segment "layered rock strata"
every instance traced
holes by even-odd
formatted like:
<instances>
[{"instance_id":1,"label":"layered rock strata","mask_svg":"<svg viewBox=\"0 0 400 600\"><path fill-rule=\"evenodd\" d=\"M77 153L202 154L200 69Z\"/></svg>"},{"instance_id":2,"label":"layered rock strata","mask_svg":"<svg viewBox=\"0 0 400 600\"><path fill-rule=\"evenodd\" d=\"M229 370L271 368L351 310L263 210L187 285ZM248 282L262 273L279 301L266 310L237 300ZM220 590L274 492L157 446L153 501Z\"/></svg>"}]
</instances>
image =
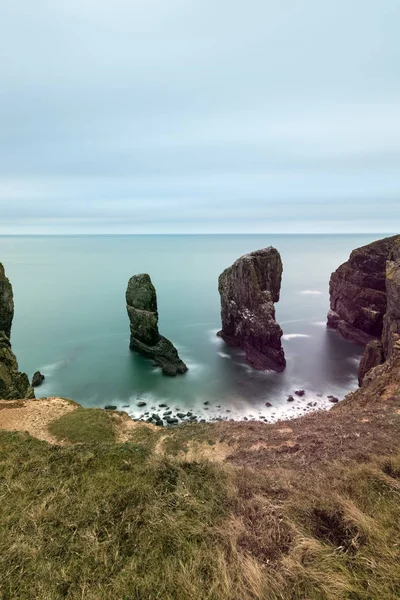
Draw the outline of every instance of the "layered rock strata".
<instances>
[{"instance_id":1,"label":"layered rock strata","mask_svg":"<svg viewBox=\"0 0 400 600\"><path fill-rule=\"evenodd\" d=\"M148 274L135 275L129 280L126 295L127 310L130 322L130 349L136 351L149 358L153 359L154 363L161 367L163 374L173 376L184 373L188 370L186 364L181 360L175 347L168 339L160 335L158 329L158 315L156 290Z\"/></svg>"},{"instance_id":2,"label":"layered rock strata","mask_svg":"<svg viewBox=\"0 0 400 600\"><path fill-rule=\"evenodd\" d=\"M19 371L17 359L12 351L10 339L11 329L14 312L13 290L11 284L7 278L2 264L0 262L0 398L8 400L34 398L34 392L32 387L26 374Z\"/></svg>"},{"instance_id":3,"label":"layered rock strata","mask_svg":"<svg viewBox=\"0 0 400 600\"><path fill-rule=\"evenodd\" d=\"M224 339L227 344L243 348L246 354L246 358L250 365L259 370L271 369L277 371L283 371L286 365L284 354L281 343L282 330L276 321L274 303L279 301L283 267L279 252L275 248L269 247L245 255L240 258L231 266L223 271L219 278L219 290L221 302L221 312L222 328L218 335Z\"/></svg>"},{"instance_id":4,"label":"layered rock strata","mask_svg":"<svg viewBox=\"0 0 400 600\"><path fill-rule=\"evenodd\" d=\"M392 236L372 243L357 249L352 252L348 261L343 264L331 275L330 284L330 310L328 314L328 327L336 329L346 338L363 345L374 339L381 337L383 329L383 320L387 307L386 280L386 263L393 249L399 241L400 236Z\"/></svg>"},{"instance_id":5,"label":"layered rock strata","mask_svg":"<svg viewBox=\"0 0 400 600\"><path fill-rule=\"evenodd\" d=\"M335 328L346 338L366 346L360 365L358 374L360 386L365 376L370 370L386 361L392 354L394 346L400 339L400 235L376 241L353 251L348 261L339 267L331 276L330 287L331 309L328 314L328 327Z\"/></svg>"}]
</instances>

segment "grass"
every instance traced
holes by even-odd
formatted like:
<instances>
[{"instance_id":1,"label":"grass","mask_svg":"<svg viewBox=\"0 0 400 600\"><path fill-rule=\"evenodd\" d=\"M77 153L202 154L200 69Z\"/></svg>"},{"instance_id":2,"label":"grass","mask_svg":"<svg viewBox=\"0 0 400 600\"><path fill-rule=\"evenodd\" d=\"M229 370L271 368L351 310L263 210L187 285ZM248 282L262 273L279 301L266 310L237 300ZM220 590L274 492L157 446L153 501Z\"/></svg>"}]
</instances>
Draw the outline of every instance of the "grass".
<instances>
[{"instance_id":1,"label":"grass","mask_svg":"<svg viewBox=\"0 0 400 600\"><path fill-rule=\"evenodd\" d=\"M73 443L94 443L111 442L115 441L114 429L112 421L108 413L100 409L91 409L79 408L71 412L65 414L58 419L51 422L49 426L49 430L56 439Z\"/></svg>"},{"instance_id":2,"label":"grass","mask_svg":"<svg viewBox=\"0 0 400 600\"><path fill-rule=\"evenodd\" d=\"M73 600L325 600L393 600L400 598L400 457L374 459L363 465L334 463L328 473L311 468L306 478L295 470L285 469L261 471L205 462L183 462L154 455L151 445L138 437L138 443L103 444L113 438L111 421L105 411L93 411L97 416L88 416L86 409L78 409L55 422L51 428L63 439L83 441L77 430L83 427L85 439L92 428L92 443L62 447L52 446L23 434L0 432L0 600L55 600L66 598Z\"/></svg>"}]
</instances>

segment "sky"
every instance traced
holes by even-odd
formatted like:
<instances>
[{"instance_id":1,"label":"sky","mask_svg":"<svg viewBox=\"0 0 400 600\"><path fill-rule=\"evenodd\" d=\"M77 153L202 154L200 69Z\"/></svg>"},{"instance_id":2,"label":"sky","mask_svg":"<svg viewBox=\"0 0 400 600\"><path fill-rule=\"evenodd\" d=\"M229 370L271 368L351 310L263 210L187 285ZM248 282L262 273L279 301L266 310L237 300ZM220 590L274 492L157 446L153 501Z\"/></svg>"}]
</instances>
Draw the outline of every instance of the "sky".
<instances>
[{"instance_id":1,"label":"sky","mask_svg":"<svg viewBox=\"0 0 400 600\"><path fill-rule=\"evenodd\" d=\"M400 232L400 0L34 0L2 0L0 10L0 234L157 233L304 233Z\"/></svg>"}]
</instances>

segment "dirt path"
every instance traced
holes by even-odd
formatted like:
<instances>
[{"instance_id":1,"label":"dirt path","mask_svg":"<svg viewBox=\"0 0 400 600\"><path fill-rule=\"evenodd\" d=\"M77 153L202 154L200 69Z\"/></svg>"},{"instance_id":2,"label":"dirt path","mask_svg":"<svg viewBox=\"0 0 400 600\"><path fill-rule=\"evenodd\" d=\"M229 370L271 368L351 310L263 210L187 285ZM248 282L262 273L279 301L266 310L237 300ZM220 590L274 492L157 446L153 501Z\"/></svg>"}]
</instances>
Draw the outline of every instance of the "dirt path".
<instances>
[{"instance_id":1,"label":"dirt path","mask_svg":"<svg viewBox=\"0 0 400 600\"><path fill-rule=\"evenodd\" d=\"M0 429L12 431L19 431L26 432L35 437L53 444L60 444L60 442L53 437L48 430L49 423L67 413L74 410L78 407L67 400L56 397L33 400L20 400L14 401L0 400Z\"/></svg>"}]
</instances>

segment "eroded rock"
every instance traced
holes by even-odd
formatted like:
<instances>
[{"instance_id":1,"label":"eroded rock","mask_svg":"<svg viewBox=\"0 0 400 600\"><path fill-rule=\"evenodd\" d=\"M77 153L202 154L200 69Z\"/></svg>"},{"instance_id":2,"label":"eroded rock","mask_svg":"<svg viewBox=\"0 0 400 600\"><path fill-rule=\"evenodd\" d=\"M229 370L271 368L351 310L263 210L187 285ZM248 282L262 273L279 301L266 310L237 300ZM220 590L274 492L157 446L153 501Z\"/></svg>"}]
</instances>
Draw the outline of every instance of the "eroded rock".
<instances>
[{"instance_id":1,"label":"eroded rock","mask_svg":"<svg viewBox=\"0 0 400 600\"><path fill-rule=\"evenodd\" d=\"M35 397L33 389L26 374L19 371L17 359L13 352L11 347L10 336L14 311L13 291L11 284L5 275L4 267L0 262L0 398L8 400L21 399L30 399Z\"/></svg>"},{"instance_id":2,"label":"eroded rock","mask_svg":"<svg viewBox=\"0 0 400 600\"><path fill-rule=\"evenodd\" d=\"M11 338L11 330L14 313L14 305L12 285L7 277L3 266L0 262L0 331L4 332L7 338Z\"/></svg>"},{"instance_id":3,"label":"eroded rock","mask_svg":"<svg viewBox=\"0 0 400 600\"><path fill-rule=\"evenodd\" d=\"M132 277L129 281L126 293L126 301L131 333L130 342L130 348L149 358L153 359L154 363L162 368L162 372L166 375L174 376L178 374L184 374L187 370L187 366L179 357L177 350L169 340L158 333L158 316L156 291L148 274L140 274Z\"/></svg>"},{"instance_id":4,"label":"eroded rock","mask_svg":"<svg viewBox=\"0 0 400 600\"><path fill-rule=\"evenodd\" d=\"M399 244L400 236L393 236L372 243L357 249L352 252L348 261L343 264L331 275L330 284L330 303L331 309L328 314L328 327L336 329L346 338L365 346L370 341L382 337L383 322L387 307L386 276L386 263L394 249Z\"/></svg>"},{"instance_id":5,"label":"eroded rock","mask_svg":"<svg viewBox=\"0 0 400 600\"><path fill-rule=\"evenodd\" d=\"M41 385L45 379L45 376L39 371L38 371L34 373L32 380L32 385L33 387L37 387Z\"/></svg>"},{"instance_id":6,"label":"eroded rock","mask_svg":"<svg viewBox=\"0 0 400 600\"><path fill-rule=\"evenodd\" d=\"M243 348L246 354L246 358L250 365L259 370L272 369L276 371L282 371L286 365L284 354L281 343L282 330L276 321L274 303L279 301L281 281L283 268L280 254L275 248L269 247L244 255L222 273L219 278L219 291L221 299L221 309L222 329L218 334L226 343Z\"/></svg>"}]
</instances>

